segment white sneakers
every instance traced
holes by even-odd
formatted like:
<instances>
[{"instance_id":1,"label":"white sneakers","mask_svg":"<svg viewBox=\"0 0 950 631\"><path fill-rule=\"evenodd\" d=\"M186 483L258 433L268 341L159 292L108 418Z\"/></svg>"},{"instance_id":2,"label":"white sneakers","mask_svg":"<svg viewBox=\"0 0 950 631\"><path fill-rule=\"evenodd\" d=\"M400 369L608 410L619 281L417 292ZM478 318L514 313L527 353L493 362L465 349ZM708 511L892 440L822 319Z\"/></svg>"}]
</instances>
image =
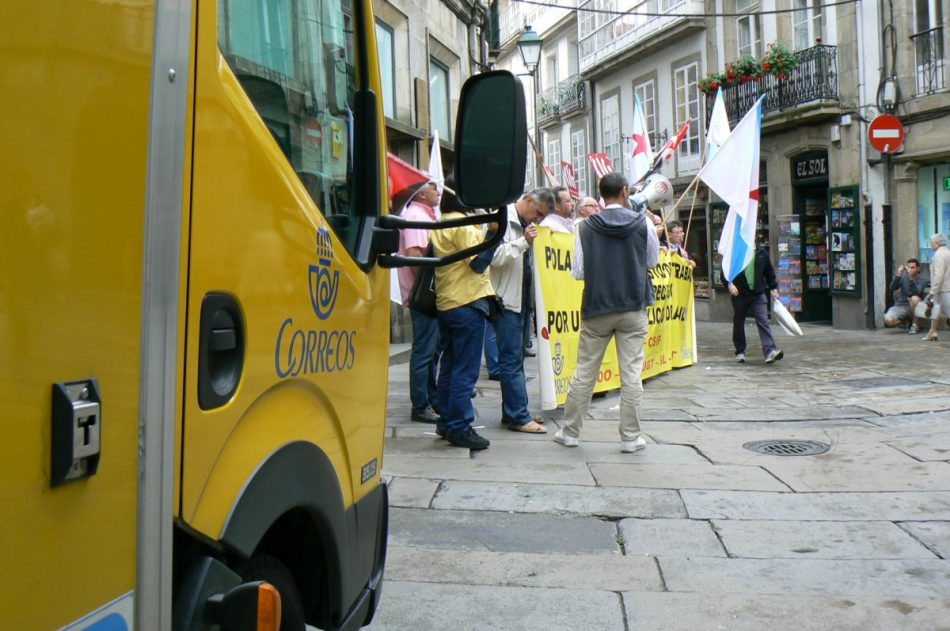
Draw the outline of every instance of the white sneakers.
<instances>
[{"instance_id":1,"label":"white sneakers","mask_svg":"<svg viewBox=\"0 0 950 631\"><path fill-rule=\"evenodd\" d=\"M562 428L555 433L554 437L554 441L566 447L577 447L579 443L579 439L575 437L570 436L564 433Z\"/></svg>"},{"instance_id":2,"label":"white sneakers","mask_svg":"<svg viewBox=\"0 0 950 631\"><path fill-rule=\"evenodd\" d=\"M647 444L645 440L641 437L636 438L638 439L627 441L621 441L621 452L626 453L632 453L643 449Z\"/></svg>"},{"instance_id":3,"label":"white sneakers","mask_svg":"<svg viewBox=\"0 0 950 631\"><path fill-rule=\"evenodd\" d=\"M621 441L621 452L626 453L632 453L643 449L648 444L641 436L634 440ZM564 433L564 429L560 429L554 435L554 441L566 447L577 447L579 444L579 438L573 437Z\"/></svg>"}]
</instances>

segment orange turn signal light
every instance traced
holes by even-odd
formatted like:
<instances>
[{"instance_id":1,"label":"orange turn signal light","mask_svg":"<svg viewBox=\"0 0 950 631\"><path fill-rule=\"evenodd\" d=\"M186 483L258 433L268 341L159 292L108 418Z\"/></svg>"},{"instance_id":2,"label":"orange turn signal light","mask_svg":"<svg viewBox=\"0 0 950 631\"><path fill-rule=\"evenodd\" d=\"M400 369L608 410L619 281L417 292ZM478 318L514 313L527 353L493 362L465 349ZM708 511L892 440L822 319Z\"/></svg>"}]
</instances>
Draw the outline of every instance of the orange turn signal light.
<instances>
[{"instance_id":1,"label":"orange turn signal light","mask_svg":"<svg viewBox=\"0 0 950 631\"><path fill-rule=\"evenodd\" d=\"M262 583L258 587L257 627L257 631L279 631L281 622L281 600L279 592L275 587L268 583Z\"/></svg>"}]
</instances>

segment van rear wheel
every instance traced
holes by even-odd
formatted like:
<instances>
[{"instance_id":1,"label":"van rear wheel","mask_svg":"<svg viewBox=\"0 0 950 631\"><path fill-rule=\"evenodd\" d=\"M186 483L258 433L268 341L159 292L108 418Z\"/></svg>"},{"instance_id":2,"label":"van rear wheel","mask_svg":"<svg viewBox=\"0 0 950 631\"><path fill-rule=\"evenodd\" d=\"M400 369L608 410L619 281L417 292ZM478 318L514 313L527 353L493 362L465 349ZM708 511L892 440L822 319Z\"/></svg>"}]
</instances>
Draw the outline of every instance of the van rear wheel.
<instances>
[{"instance_id":1,"label":"van rear wheel","mask_svg":"<svg viewBox=\"0 0 950 631\"><path fill-rule=\"evenodd\" d=\"M245 581L266 581L277 589L281 597L281 631L305 631L305 617L301 598L294 579L292 575L285 565L275 558L268 555L260 555L252 558L243 568L241 575Z\"/></svg>"}]
</instances>

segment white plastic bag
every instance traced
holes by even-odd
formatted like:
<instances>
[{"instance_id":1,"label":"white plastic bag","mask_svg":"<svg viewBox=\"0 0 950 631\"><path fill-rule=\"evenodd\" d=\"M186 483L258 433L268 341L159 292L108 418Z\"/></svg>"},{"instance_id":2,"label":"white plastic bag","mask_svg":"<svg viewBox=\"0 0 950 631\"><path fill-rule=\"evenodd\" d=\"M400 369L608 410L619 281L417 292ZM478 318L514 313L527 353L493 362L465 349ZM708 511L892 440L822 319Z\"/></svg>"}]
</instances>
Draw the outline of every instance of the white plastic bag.
<instances>
[{"instance_id":1,"label":"white plastic bag","mask_svg":"<svg viewBox=\"0 0 950 631\"><path fill-rule=\"evenodd\" d=\"M921 319L939 320L941 316L941 311L939 303L935 300L932 303L932 310L928 316L926 312L928 305L927 300L922 300L915 306L914 317Z\"/></svg>"},{"instance_id":2,"label":"white plastic bag","mask_svg":"<svg viewBox=\"0 0 950 631\"><path fill-rule=\"evenodd\" d=\"M779 299L775 298L772 305L772 313L775 320L787 335L794 336L802 336L803 332L794 317L781 302Z\"/></svg>"}]
</instances>

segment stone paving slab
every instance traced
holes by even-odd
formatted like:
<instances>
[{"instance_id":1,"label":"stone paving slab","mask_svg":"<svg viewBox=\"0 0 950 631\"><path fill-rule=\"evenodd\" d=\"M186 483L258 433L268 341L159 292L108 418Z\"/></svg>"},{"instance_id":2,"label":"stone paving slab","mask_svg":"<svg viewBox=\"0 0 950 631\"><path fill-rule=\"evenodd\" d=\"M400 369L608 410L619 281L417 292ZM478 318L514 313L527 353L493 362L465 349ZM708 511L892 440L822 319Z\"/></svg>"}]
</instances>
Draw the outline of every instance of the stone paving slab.
<instances>
[{"instance_id":1,"label":"stone paving slab","mask_svg":"<svg viewBox=\"0 0 950 631\"><path fill-rule=\"evenodd\" d=\"M680 489L718 489L772 491L788 491L788 487L760 467L749 467L729 465L684 465L640 464L635 459L639 454L631 454L631 464L591 464L590 469L598 486Z\"/></svg>"},{"instance_id":2,"label":"stone paving slab","mask_svg":"<svg viewBox=\"0 0 950 631\"><path fill-rule=\"evenodd\" d=\"M855 419L867 416L869 410L862 407L852 406L804 406L800 405L796 407L740 407L724 408L690 407L683 408L685 413L702 418L705 422L725 421L765 422L825 419Z\"/></svg>"},{"instance_id":3,"label":"stone paving slab","mask_svg":"<svg viewBox=\"0 0 950 631\"><path fill-rule=\"evenodd\" d=\"M761 465L797 492L812 491L935 491L950 490L950 462L918 462L911 460L907 463L887 463L851 464L826 460L802 459L785 458L783 462L771 462Z\"/></svg>"},{"instance_id":4,"label":"stone paving slab","mask_svg":"<svg viewBox=\"0 0 950 631\"><path fill-rule=\"evenodd\" d=\"M950 392L945 392L938 396L922 396L916 395L911 398L894 400L894 396L878 401L871 401L860 406L882 416L891 415L899 415L925 412L950 410ZM945 386L940 387L944 390L950 390Z\"/></svg>"},{"instance_id":5,"label":"stone paving slab","mask_svg":"<svg viewBox=\"0 0 950 631\"><path fill-rule=\"evenodd\" d=\"M888 444L918 460L925 461L950 461L950 432L944 432L915 437L888 441Z\"/></svg>"},{"instance_id":6,"label":"stone paving slab","mask_svg":"<svg viewBox=\"0 0 950 631\"><path fill-rule=\"evenodd\" d=\"M398 477L391 480L389 484L389 504L394 507L417 508L429 508L432 499L439 487L439 481L418 478Z\"/></svg>"},{"instance_id":7,"label":"stone paving slab","mask_svg":"<svg viewBox=\"0 0 950 631\"><path fill-rule=\"evenodd\" d=\"M454 550L475 550L509 552L531 552L555 554L620 554L620 548L617 539L617 529L613 523L591 517L573 517L541 514L471 511L429 510L395 508L390 511L390 527L389 544L395 546L438 548Z\"/></svg>"},{"instance_id":8,"label":"stone paving slab","mask_svg":"<svg viewBox=\"0 0 950 631\"><path fill-rule=\"evenodd\" d=\"M709 522L699 520L679 519L625 519L620 521L620 531L623 538L625 556L644 556L723 557L727 556Z\"/></svg>"},{"instance_id":9,"label":"stone paving slab","mask_svg":"<svg viewBox=\"0 0 950 631\"><path fill-rule=\"evenodd\" d=\"M690 517L698 519L771 520L827 520L831 521L852 520L862 521L873 520L901 521L908 520L950 520L950 492L878 492L856 493L771 493L740 491L684 490L680 493Z\"/></svg>"},{"instance_id":10,"label":"stone paving slab","mask_svg":"<svg viewBox=\"0 0 950 631\"><path fill-rule=\"evenodd\" d=\"M508 552L466 551L391 546L388 550L386 575L388 579L400 581L417 581L474 585L493 585L566 588L585 590L603 590L617 592L629 590L644 591L655 591L664 589L658 566L653 558L616 555L611 557L582 555L532 554Z\"/></svg>"},{"instance_id":11,"label":"stone paving slab","mask_svg":"<svg viewBox=\"0 0 950 631\"><path fill-rule=\"evenodd\" d=\"M477 629L487 631L576 631L580 629L596 629L606 631L626 631L620 595L605 591L579 591L574 590L441 584L387 580L371 629L375 631L440 630L468 631Z\"/></svg>"},{"instance_id":12,"label":"stone paving slab","mask_svg":"<svg viewBox=\"0 0 950 631\"><path fill-rule=\"evenodd\" d=\"M733 559L660 557L658 561L668 590L673 592L771 594L810 594L821 595L880 594L892 597L911 596L945 596L950 593L950 560L845 560Z\"/></svg>"},{"instance_id":13,"label":"stone paving slab","mask_svg":"<svg viewBox=\"0 0 950 631\"><path fill-rule=\"evenodd\" d=\"M909 533L929 549L944 559L950 559L950 521L911 521L898 524L902 529Z\"/></svg>"},{"instance_id":14,"label":"stone paving slab","mask_svg":"<svg viewBox=\"0 0 950 631\"><path fill-rule=\"evenodd\" d=\"M443 440L435 440L433 436L426 436L425 432L434 431L434 426L414 424L410 429L419 431L420 435L411 437L402 435L398 437L388 437L385 442L385 459L397 456L409 456L425 458L447 458L465 460L470 460L470 454L468 450L453 447Z\"/></svg>"},{"instance_id":15,"label":"stone paving slab","mask_svg":"<svg viewBox=\"0 0 950 631\"><path fill-rule=\"evenodd\" d=\"M912 559L917 558L932 559L936 556L895 524L885 521L849 522L819 521L786 521L764 520L745 521L729 520L714 520L712 524L730 557L740 558L839 559Z\"/></svg>"},{"instance_id":16,"label":"stone paving slab","mask_svg":"<svg viewBox=\"0 0 950 631\"><path fill-rule=\"evenodd\" d=\"M896 598L886 595L877 596L851 595L846 597L725 594L691 594L660 592L624 592L623 597L629 628L656 631L722 631L763 631L891 631L901 629L946 629L950 615L950 598L911 596Z\"/></svg>"},{"instance_id":17,"label":"stone paving slab","mask_svg":"<svg viewBox=\"0 0 950 631\"><path fill-rule=\"evenodd\" d=\"M432 501L432 508L443 510L466 510L509 511L525 513L546 513L576 515L594 515L615 518L619 517L680 518L686 517L686 512L679 494L673 490L613 488L541 484L521 484L447 481L443 483L438 493Z\"/></svg>"},{"instance_id":18,"label":"stone paving slab","mask_svg":"<svg viewBox=\"0 0 950 631\"><path fill-rule=\"evenodd\" d=\"M521 441L504 441L494 442L490 448L479 452L472 452L475 460L490 462L506 462L510 464L524 462L583 463L601 462L606 463L629 463L630 457L620 451L619 437L615 433L613 441L603 442L588 440L588 435L596 432L587 432L588 426L584 427L581 444L576 448L566 449L553 441L554 430L550 431L547 438L550 444L545 448L528 449ZM691 447L679 445L652 445L638 454L639 460L646 463L683 464L708 464L708 460Z\"/></svg>"},{"instance_id":19,"label":"stone paving slab","mask_svg":"<svg viewBox=\"0 0 950 631\"><path fill-rule=\"evenodd\" d=\"M538 482L573 485L587 485L594 486L595 482L588 467L583 463L525 462L513 467L510 463L478 461L474 459L422 458L412 456L386 455L383 470L384 474L399 477L411 477L450 480L471 480L515 483L520 482L525 483Z\"/></svg>"}]
</instances>

